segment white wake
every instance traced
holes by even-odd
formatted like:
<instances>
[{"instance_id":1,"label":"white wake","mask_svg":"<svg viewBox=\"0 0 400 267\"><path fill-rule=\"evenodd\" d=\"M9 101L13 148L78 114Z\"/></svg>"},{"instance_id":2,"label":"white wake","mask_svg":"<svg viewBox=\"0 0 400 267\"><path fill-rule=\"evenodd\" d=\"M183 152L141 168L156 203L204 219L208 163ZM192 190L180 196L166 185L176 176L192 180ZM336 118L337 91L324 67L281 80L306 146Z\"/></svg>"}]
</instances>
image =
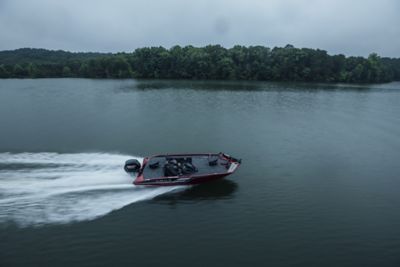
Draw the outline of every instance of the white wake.
<instances>
[{"instance_id":1,"label":"white wake","mask_svg":"<svg viewBox=\"0 0 400 267\"><path fill-rule=\"evenodd\" d=\"M125 160L133 157L125 155L100 153L59 154L55 153L0 153L0 223L11 221L23 226L35 224L60 223L67 223L73 221L89 220L101 216L135 202L148 199L177 189L182 187L165 187L143 188L132 184L133 178L124 172L122 166Z\"/></svg>"}]
</instances>

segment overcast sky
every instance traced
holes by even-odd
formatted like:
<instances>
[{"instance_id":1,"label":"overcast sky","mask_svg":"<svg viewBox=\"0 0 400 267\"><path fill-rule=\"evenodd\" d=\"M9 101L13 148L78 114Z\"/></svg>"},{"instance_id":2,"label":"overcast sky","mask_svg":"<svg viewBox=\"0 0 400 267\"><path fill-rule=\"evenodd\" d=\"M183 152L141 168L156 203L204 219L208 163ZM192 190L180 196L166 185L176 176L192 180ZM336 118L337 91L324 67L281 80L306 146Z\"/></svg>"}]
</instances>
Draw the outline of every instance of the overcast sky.
<instances>
[{"instance_id":1,"label":"overcast sky","mask_svg":"<svg viewBox=\"0 0 400 267\"><path fill-rule=\"evenodd\" d=\"M365 56L372 52L385 56L400 57L400 0L246 0L242 1L230 0L0 0L0 50L4 50L28 47L69 50L70 51L130 52L139 47L148 46L163 46L168 48L174 45L186 45L203 46L209 44L220 44L226 47L231 47L236 44L243 45L261 45L271 47L292 44L297 47L322 48L333 54L360 55Z\"/></svg>"}]
</instances>

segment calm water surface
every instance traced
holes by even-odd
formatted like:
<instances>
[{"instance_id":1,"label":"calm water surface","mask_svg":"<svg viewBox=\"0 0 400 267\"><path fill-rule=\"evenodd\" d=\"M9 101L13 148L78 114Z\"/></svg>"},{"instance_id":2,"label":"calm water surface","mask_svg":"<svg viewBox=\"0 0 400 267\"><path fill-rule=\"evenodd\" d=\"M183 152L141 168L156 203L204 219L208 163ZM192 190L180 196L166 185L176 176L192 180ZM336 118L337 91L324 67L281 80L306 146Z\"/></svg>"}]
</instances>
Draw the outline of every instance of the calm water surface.
<instances>
[{"instance_id":1,"label":"calm water surface","mask_svg":"<svg viewBox=\"0 0 400 267\"><path fill-rule=\"evenodd\" d=\"M400 83L377 85L324 85L245 82L216 82L59 79L0 80L0 266L322 266L400 266ZM128 158L140 158L151 154L179 152L216 152L223 151L243 159L243 164L237 172L225 180L193 187L155 188L142 188L131 185L132 179L122 171L122 162Z\"/></svg>"}]
</instances>

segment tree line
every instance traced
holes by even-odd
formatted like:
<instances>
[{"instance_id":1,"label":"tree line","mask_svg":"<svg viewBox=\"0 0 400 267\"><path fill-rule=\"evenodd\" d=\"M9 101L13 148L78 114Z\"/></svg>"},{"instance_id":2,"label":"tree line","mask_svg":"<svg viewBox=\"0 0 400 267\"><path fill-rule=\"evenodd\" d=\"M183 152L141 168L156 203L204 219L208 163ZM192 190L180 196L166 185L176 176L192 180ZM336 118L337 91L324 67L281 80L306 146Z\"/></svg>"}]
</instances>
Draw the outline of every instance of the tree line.
<instances>
[{"instance_id":1,"label":"tree line","mask_svg":"<svg viewBox=\"0 0 400 267\"><path fill-rule=\"evenodd\" d=\"M33 49L27 48L8 51L0 51L0 78L37 78L60 77L111 78L180 79L247 80L280 81L325 82L374 83L387 82L400 79L400 58L381 58L376 53L370 54L367 58L341 55L329 55L325 50L304 48L296 48L291 45L271 49L263 46L235 46L228 49L218 45L209 45L204 47L184 46L175 46L169 49L162 47L151 47L139 48L131 53L74 53L63 51L53 51L42 49Z\"/></svg>"}]
</instances>

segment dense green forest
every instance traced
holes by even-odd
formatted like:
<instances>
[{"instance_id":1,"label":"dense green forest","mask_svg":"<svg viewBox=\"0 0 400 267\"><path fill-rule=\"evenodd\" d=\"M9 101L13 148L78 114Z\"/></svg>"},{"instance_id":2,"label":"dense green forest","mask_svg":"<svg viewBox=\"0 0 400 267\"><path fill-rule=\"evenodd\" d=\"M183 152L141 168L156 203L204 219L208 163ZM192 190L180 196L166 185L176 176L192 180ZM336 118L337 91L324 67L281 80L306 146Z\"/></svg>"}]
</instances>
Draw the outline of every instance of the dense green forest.
<instances>
[{"instance_id":1,"label":"dense green forest","mask_svg":"<svg viewBox=\"0 0 400 267\"><path fill-rule=\"evenodd\" d=\"M296 48L291 45L271 49L263 46L238 46L228 49L218 45L209 45L204 47L177 46L167 49L162 47L140 48L131 53L77 53L26 48L9 51L0 51L0 78L28 78L61 77L112 78L212 79L217 80L250 80L283 81L338 82L365 83L376 83L400 80L400 58L382 58L375 54L371 54L368 58L339 55L329 55L325 50L304 48Z\"/></svg>"}]
</instances>

